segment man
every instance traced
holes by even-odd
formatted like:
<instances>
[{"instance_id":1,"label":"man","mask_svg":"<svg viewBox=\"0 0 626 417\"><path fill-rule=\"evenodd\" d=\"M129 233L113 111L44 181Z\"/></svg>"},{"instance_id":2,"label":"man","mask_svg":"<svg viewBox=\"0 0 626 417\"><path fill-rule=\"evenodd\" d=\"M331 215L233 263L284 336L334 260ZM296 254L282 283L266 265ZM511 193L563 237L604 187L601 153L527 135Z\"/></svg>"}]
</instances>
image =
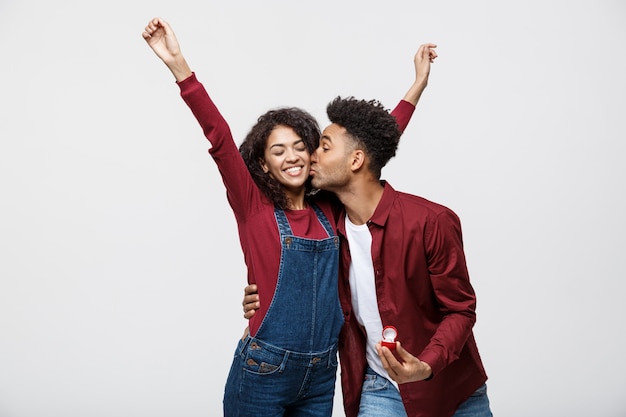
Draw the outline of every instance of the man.
<instances>
[{"instance_id":1,"label":"man","mask_svg":"<svg viewBox=\"0 0 626 417\"><path fill-rule=\"evenodd\" d=\"M389 183L380 180L381 170L395 154L401 133L393 117L377 101L365 101L352 98L337 98L328 105L327 112L331 123L323 132L319 147L312 156L311 176L314 187L335 193L345 208L338 221L338 231L341 241L339 292L345 319L339 346L344 407L347 416L427 416L432 417L491 416L485 383L487 379L472 332L475 321L476 300L466 266L459 219L450 209L422 198L394 190ZM391 344L392 350L381 345L382 330L387 327L394 327L399 341ZM246 296L244 303L252 300Z\"/></svg>"}]
</instances>

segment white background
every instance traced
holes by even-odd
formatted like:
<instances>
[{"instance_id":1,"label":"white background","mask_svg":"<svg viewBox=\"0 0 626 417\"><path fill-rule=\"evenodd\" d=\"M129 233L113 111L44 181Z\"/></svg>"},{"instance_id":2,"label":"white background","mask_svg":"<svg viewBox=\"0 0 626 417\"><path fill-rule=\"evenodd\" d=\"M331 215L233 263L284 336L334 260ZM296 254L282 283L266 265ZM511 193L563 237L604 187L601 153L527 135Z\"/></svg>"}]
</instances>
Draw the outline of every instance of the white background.
<instances>
[{"instance_id":1,"label":"white background","mask_svg":"<svg viewBox=\"0 0 626 417\"><path fill-rule=\"evenodd\" d=\"M394 186L452 207L462 219L469 268L478 297L477 341L488 373L491 402L495 416L584 416L623 417L626 413L626 335L625 278L626 220L624 144L626 137L626 4L620 0L554 1L319 1L304 3L281 1L89 1L0 0L0 417L101 417L220 416L223 388L234 346L246 323L240 310L245 274L233 216L201 130L180 98L172 76L146 45L140 35L149 18L161 15L173 25L188 61L212 95L240 141L258 116L269 108L296 104L310 111L326 126L325 104L339 94L378 99L391 109L413 80L412 56L421 42L436 42L439 46L428 87L395 158L382 173ZM339 401L334 415L343 415Z\"/></svg>"}]
</instances>

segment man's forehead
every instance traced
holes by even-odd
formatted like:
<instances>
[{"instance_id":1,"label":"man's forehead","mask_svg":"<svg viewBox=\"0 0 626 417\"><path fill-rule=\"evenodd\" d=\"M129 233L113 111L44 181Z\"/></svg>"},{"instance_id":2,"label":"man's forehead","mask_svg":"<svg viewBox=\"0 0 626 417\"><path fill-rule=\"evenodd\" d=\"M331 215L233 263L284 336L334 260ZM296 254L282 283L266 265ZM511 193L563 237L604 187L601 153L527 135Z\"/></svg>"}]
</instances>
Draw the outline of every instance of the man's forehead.
<instances>
[{"instance_id":1,"label":"man's forehead","mask_svg":"<svg viewBox=\"0 0 626 417\"><path fill-rule=\"evenodd\" d=\"M322 138L326 138L332 141L332 140L336 139L343 138L344 136L347 132L345 128L335 123L332 123L326 127L322 133Z\"/></svg>"}]
</instances>

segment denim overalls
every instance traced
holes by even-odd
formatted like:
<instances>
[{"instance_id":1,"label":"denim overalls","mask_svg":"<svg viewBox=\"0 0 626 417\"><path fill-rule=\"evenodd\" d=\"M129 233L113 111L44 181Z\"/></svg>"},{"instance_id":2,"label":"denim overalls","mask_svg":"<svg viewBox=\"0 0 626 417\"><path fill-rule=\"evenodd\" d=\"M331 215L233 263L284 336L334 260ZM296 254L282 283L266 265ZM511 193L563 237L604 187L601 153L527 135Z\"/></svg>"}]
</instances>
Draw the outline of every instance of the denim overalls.
<instances>
[{"instance_id":1,"label":"denim overalls","mask_svg":"<svg viewBox=\"0 0 626 417\"><path fill-rule=\"evenodd\" d=\"M239 342L227 382L224 397L224 417L265 416L281 416L288 411L290 416L304 415L302 408L307 410L306 416L331 417L337 364L337 340L344 319L338 297L338 270L339 240L328 220L319 207L312 204L318 219L330 237L320 240L314 240L294 236L284 211L276 207L275 216L279 230L282 249L278 280L272 302L255 337L248 336Z\"/></svg>"}]
</instances>

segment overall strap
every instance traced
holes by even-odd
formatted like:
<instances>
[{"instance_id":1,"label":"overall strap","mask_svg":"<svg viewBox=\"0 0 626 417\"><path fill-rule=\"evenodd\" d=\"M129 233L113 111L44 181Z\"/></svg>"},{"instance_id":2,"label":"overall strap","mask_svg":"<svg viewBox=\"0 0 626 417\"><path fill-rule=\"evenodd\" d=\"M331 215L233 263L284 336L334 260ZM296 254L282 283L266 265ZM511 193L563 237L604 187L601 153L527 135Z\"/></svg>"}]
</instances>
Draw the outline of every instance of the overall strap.
<instances>
[{"instance_id":1,"label":"overall strap","mask_svg":"<svg viewBox=\"0 0 626 417\"><path fill-rule=\"evenodd\" d=\"M335 229L331 226L330 222L325 215L321 209L316 204L312 203L311 202L311 206L315 211L318 219L326 231L329 237L333 237L336 236Z\"/></svg>"},{"instance_id":2,"label":"overall strap","mask_svg":"<svg viewBox=\"0 0 626 417\"><path fill-rule=\"evenodd\" d=\"M293 232L290 226L289 222L283 209L275 206L274 213L281 237L286 236L293 236ZM325 230L329 238L337 236L330 222L325 215L321 209L316 204L310 203L311 206L314 210L318 219L318 220Z\"/></svg>"},{"instance_id":3,"label":"overall strap","mask_svg":"<svg viewBox=\"0 0 626 417\"><path fill-rule=\"evenodd\" d=\"M281 238L284 236L293 236L293 232L290 226L284 210L275 206L274 213L279 230Z\"/></svg>"}]
</instances>

